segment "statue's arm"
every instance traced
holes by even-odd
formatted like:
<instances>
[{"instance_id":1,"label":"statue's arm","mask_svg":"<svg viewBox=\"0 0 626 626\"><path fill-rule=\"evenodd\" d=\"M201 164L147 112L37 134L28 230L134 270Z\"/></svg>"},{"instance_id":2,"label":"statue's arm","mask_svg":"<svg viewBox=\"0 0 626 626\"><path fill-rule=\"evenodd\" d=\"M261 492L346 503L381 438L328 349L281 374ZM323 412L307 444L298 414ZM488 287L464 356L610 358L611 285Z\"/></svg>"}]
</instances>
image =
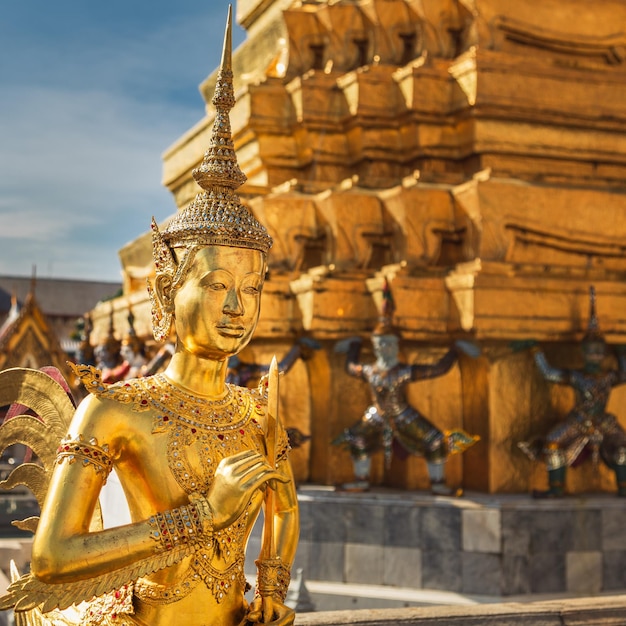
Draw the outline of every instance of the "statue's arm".
<instances>
[{"instance_id":1,"label":"statue's arm","mask_svg":"<svg viewBox=\"0 0 626 626\"><path fill-rule=\"evenodd\" d=\"M249 608L248 623L265 622L261 617L269 611L286 620L279 623L293 623L294 610L284 605L291 577L291 568L295 557L299 535L299 513L294 479L288 456L289 446L286 431L280 426L276 444L278 454L276 468L279 481L272 481L269 486L273 491L267 493L264 504L265 522L263 526L262 546L257 562L257 582L254 600Z\"/></svg>"},{"instance_id":2,"label":"statue's arm","mask_svg":"<svg viewBox=\"0 0 626 626\"><path fill-rule=\"evenodd\" d=\"M161 470L147 454L141 455L142 438L151 437L151 421L148 415L129 413L129 408L116 409L117 402L89 396L79 407L71 426L71 432L84 434L82 443L73 459L61 452L53 474L34 541L31 567L33 575L44 583L69 583L102 577L124 583L177 562L192 552L192 544L233 523L243 512L254 492L270 479L279 484L287 479L270 466L263 455L251 449L222 459L206 496L199 494L171 493L167 488L153 489L147 484L141 489L141 475L156 475ZM100 455L108 441L110 461L120 458L122 446L129 449L149 467L135 467L133 479L141 495L135 502L135 515L139 520L127 525L95 531L89 527L107 471L95 471L107 465L84 461Z\"/></svg>"},{"instance_id":3,"label":"statue's arm","mask_svg":"<svg viewBox=\"0 0 626 626\"><path fill-rule=\"evenodd\" d=\"M447 373L452 367L457 360L458 354L456 347L453 347L448 350L439 361L433 364L413 364L411 367L411 380L415 381L438 377Z\"/></svg>"},{"instance_id":4,"label":"statue's arm","mask_svg":"<svg viewBox=\"0 0 626 626\"><path fill-rule=\"evenodd\" d=\"M299 357L301 352L300 346L297 342L286 354L280 361L278 364L278 368L280 372L288 373L293 366ZM269 365L264 367L264 373L269 371Z\"/></svg>"},{"instance_id":5,"label":"statue's arm","mask_svg":"<svg viewBox=\"0 0 626 626\"><path fill-rule=\"evenodd\" d=\"M105 403L90 395L79 407L70 427L74 442L79 434L83 435L84 446L76 457L60 456L52 475L50 485L33 544L31 569L34 575L45 582L52 583L68 582L98 576L127 566L137 561L154 555L157 544L151 536L152 529L147 520L120 527L92 532L90 526L102 486L109 470L86 460L101 455L99 451L111 436L110 427L117 421L110 414L107 420L101 419ZM110 449L111 458L117 453Z\"/></svg>"},{"instance_id":6,"label":"statue's arm","mask_svg":"<svg viewBox=\"0 0 626 626\"><path fill-rule=\"evenodd\" d=\"M344 368L349 375L359 378L363 378L363 368L359 361L362 345L362 341L360 337L352 337L337 343L335 350L337 352L345 352L346 358Z\"/></svg>"},{"instance_id":7,"label":"statue's arm","mask_svg":"<svg viewBox=\"0 0 626 626\"><path fill-rule=\"evenodd\" d=\"M615 352L618 366L617 375L618 380L616 384L622 384L626 383L626 346L622 345L616 346Z\"/></svg>"},{"instance_id":8,"label":"statue's arm","mask_svg":"<svg viewBox=\"0 0 626 626\"><path fill-rule=\"evenodd\" d=\"M545 379L551 382L565 384L569 383L570 379L569 370L557 368L550 365L546 358L544 353L536 346L533 350L533 357L538 368L544 378Z\"/></svg>"},{"instance_id":9,"label":"statue's arm","mask_svg":"<svg viewBox=\"0 0 626 626\"><path fill-rule=\"evenodd\" d=\"M306 360L312 355L312 352L321 348L320 344L316 341L308 337L301 337L292 347L278 364L279 371L287 373L299 358ZM269 366L267 366L267 371L269 371Z\"/></svg>"},{"instance_id":10,"label":"statue's arm","mask_svg":"<svg viewBox=\"0 0 626 626\"><path fill-rule=\"evenodd\" d=\"M299 536L299 514L295 483L290 463L286 458L278 463L277 470L285 478L285 482L276 482L276 491L274 529L274 543L278 553L284 565L290 568L294 560Z\"/></svg>"}]
</instances>

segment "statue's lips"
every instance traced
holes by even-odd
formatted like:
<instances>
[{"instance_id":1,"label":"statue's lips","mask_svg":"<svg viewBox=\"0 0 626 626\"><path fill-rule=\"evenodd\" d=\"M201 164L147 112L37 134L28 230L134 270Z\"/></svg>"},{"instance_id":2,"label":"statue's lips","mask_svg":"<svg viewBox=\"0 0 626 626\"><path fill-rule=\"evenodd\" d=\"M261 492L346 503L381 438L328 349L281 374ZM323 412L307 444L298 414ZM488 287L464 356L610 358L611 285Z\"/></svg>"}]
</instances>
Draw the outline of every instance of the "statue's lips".
<instances>
[{"instance_id":1,"label":"statue's lips","mask_svg":"<svg viewBox=\"0 0 626 626\"><path fill-rule=\"evenodd\" d=\"M243 326L235 325L218 325L218 330L221 334L226 336L238 338L244 335L245 330Z\"/></svg>"}]
</instances>

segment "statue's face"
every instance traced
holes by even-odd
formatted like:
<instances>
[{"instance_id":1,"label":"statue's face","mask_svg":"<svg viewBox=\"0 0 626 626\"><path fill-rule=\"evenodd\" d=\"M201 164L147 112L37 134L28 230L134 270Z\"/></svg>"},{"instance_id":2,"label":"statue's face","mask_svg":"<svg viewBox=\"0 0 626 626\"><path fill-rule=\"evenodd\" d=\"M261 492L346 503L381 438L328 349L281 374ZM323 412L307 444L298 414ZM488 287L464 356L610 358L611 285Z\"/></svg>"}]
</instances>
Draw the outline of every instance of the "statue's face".
<instances>
[{"instance_id":1,"label":"statue's face","mask_svg":"<svg viewBox=\"0 0 626 626\"><path fill-rule=\"evenodd\" d=\"M258 320L260 309L260 300L265 270L265 261L262 252L256 250L221 246L208 246L197 251L191 268L183 284L176 292L174 298L174 320L179 346L198 357L222 360L235 354L249 342Z\"/></svg>"},{"instance_id":2,"label":"statue's face","mask_svg":"<svg viewBox=\"0 0 626 626\"><path fill-rule=\"evenodd\" d=\"M582 346L583 355L586 363L594 365L600 365L606 356L606 344L602 341L585 341Z\"/></svg>"},{"instance_id":3,"label":"statue's face","mask_svg":"<svg viewBox=\"0 0 626 626\"><path fill-rule=\"evenodd\" d=\"M378 360L386 365L394 365L397 363L399 350L398 341L398 337L389 333L388 335L374 335L372 338L372 344L375 355Z\"/></svg>"}]
</instances>

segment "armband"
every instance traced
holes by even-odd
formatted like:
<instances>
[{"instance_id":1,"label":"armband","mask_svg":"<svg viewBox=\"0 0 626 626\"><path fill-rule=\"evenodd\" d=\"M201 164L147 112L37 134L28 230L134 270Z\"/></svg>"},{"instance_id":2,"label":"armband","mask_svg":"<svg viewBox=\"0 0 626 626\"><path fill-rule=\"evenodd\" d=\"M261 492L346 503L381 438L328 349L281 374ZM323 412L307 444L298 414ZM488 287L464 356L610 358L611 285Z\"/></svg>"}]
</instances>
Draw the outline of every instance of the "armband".
<instances>
[{"instance_id":1,"label":"armband","mask_svg":"<svg viewBox=\"0 0 626 626\"><path fill-rule=\"evenodd\" d=\"M112 461L109 452L109 448L107 444L99 446L96 438L92 438L87 442L83 439L82 434L75 438L67 437L62 440L57 450L57 463L61 464L66 460L69 465L79 461L84 467L89 466L93 467L97 474L101 474L104 482L105 482L112 468Z\"/></svg>"}]
</instances>

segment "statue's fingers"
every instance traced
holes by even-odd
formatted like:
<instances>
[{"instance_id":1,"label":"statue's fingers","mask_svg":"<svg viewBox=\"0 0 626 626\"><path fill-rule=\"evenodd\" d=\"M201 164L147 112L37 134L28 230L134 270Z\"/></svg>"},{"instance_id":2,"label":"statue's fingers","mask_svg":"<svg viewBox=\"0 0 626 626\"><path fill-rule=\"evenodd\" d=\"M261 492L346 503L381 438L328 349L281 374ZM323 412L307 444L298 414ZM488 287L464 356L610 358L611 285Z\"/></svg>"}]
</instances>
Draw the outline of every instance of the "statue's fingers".
<instances>
[{"instance_id":1,"label":"statue's fingers","mask_svg":"<svg viewBox=\"0 0 626 626\"><path fill-rule=\"evenodd\" d=\"M257 623L262 622L262 606L260 598L255 598L248 608L247 614L245 619L245 623Z\"/></svg>"},{"instance_id":2,"label":"statue's fingers","mask_svg":"<svg viewBox=\"0 0 626 626\"><path fill-rule=\"evenodd\" d=\"M255 459L259 457L259 453L253 450L245 450L224 458L220 461L219 466L223 467L227 467L231 468L231 470L241 465L248 463L251 459Z\"/></svg>"},{"instance_id":3,"label":"statue's fingers","mask_svg":"<svg viewBox=\"0 0 626 626\"><path fill-rule=\"evenodd\" d=\"M247 490L259 489L267 483L271 481L277 481L285 484L289 479L281 474L277 471L272 469L268 467L258 472L251 473L243 483L244 488Z\"/></svg>"},{"instance_id":4,"label":"statue's fingers","mask_svg":"<svg viewBox=\"0 0 626 626\"><path fill-rule=\"evenodd\" d=\"M282 605L275 608L275 613L276 619L275 619L269 623L273 626L288 626L294 623L295 617L295 612L288 607Z\"/></svg>"},{"instance_id":5,"label":"statue's fingers","mask_svg":"<svg viewBox=\"0 0 626 626\"><path fill-rule=\"evenodd\" d=\"M262 466L266 462L265 457L258 452L253 450L247 450L242 453L237 454L222 460L220 464L224 463L226 461L225 465L234 476L242 476L258 467Z\"/></svg>"},{"instance_id":6,"label":"statue's fingers","mask_svg":"<svg viewBox=\"0 0 626 626\"><path fill-rule=\"evenodd\" d=\"M262 612L258 610L254 610L249 612L246 618L248 623L258 623L262 621Z\"/></svg>"}]
</instances>

